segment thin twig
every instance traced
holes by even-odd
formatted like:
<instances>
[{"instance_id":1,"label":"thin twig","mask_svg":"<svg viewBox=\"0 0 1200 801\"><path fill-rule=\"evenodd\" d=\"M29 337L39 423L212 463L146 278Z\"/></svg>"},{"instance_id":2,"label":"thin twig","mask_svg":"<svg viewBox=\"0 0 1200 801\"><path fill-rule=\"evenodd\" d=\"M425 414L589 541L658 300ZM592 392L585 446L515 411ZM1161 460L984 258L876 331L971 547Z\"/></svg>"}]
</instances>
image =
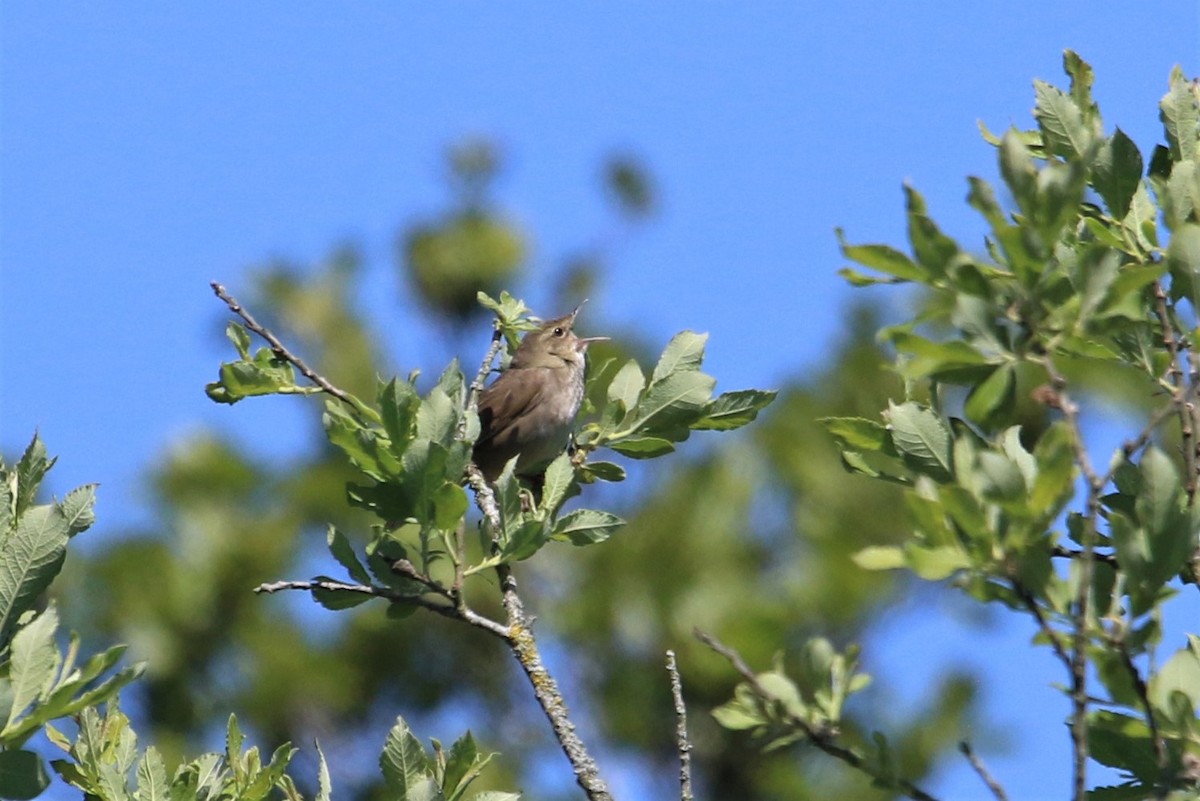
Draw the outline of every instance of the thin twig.
<instances>
[{"instance_id":1,"label":"thin twig","mask_svg":"<svg viewBox=\"0 0 1200 801\"><path fill-rule=\"evenodd\" d=\"M790 724L804 734L808 741L820 750L844 762L882 784L897 790L915 801L938 801L935 797L924 791L908 780L880 775L862 755L848 748L836 744L830 732L818 730L804 719L785 711L783 715ZM779 702L778 698L761 684L756 675L737 651L723 644L712 635L695 628L693 633L702 642L729 661L733 668L740 674L759 697L772 702Z\"/></svg>"},{"instance_id":2,"label":"thin twig","mask_svg":"<svg viewBox=\"0 0 1200 801\"><path fill-rule=\"evenodd\" d=\"M964 740L959 743L959 749L982 780L998 801L1007 801L1007 795L1003 788L990 773L982 761L974 752L968 741Z\"/></svg>"},{"instance_id":3,"label":"thin twig","mask_svg":"<svg viewBox=\"0 0 1200 801\"><path fill-rule=\"evenodd\" d=\"M319 589L331 592L341 592L365 595L382 598L394 603L405 604L422 608L451 619L455 619L486 631L506 641L511 634L506 626L468 609L464 610L420 596L407 595L388 588L328 580L290 581L285 580L260 584L255 590L256 593L272 593L288 590L298 590L312 592Z\"/></svg>"},{"instance_id":4,"label":"thin twig","mask_svg":"<svg viewBox=\"0 0 1200 801\"><path fill-rule=\"evenodd\" d=\"M1197 464L1197 443L1195 439L1195 407L1188 399L1189 392L1184 384L1181 360L1186 360L1186 355L1177 335L1167 307L1167 295L1161 281L1157 280L1153 284L1155 301L1154 309L1162 330L1162 340L1169 357L1165 377L1172 390L1173 407L1177 412L1180 424L1181 450L1184 463L1185 488L1189 506L1193 502L1196 492ZM1197 384L1197 375L1193 367L1189 366L1189 380L1193 387Z\"/></svg>"},{"instance_id":5,"label":"thin twig","mask_svg":"<svg viewBox=\"0 0 1200 801\"><path fill-rule=\"evenodd\" d=\"M1130 677L1136 694L1145 714L1155 754L1157 765L1165 780L1168 768L1169 758L1165 740L1160 732L1154 710L1149 698L1147 685L1134 662L1124 638L1115 642L1123 666ZM1167 781L1163 781L1157 786L1155 798L1166 798L1169 789Z\"/></svg>"},{"instance_id":6,"label":"thin twig","mask_svg":"<svg viewBox=\"0 0 1200 801\"><path fill-rule=\"evenodd\" d=\"M358 410L362 409L361 401L334 385L307 365L300 357L292 353L273 333L257 322L254 318L236 299L229 295L223 285L214 281L210 285L218 297L237 315L242 318L248 328L266 341L277 358L291 364L321 390Z\"/></svg>"},{"instance_id":7,"label":"thin twig","mask_svg":"<svg viewBox=\"0 0 1200 801\"><path fill-rule=\"evenodd\" d=\"M391 564L392 571L421 584L431 591L451 601L455 600L453 594L437 581L416 569L412 562L407 559L399 559Z\"/></svg>"},{"instance_id":8,"label":"thin twig","mask_svg":"<svg viewBox=\"0 0 1200 801\"><path fill-rule=\"evenodd\" d=\"M686 707L683 699L681 678L677 668L675 651L666 650L666 665L669 676L676 721L676 743L680 767L680 801L693 801L691 769L691 753L692 747L689 740L687 728Z\"/></svg>"},{"instance_id":9,"label":"thin twig","mask_svg":"<svg viewBox=\"0 0 1200 801\"><path fill-rule=\"evenodd\" d=\"M1079 559L1083 557L1084 552L1080 550L1071 549L1061 545L1054 545L1051 549L1051 556L1058 558ZM1115 570L1119 570L1119 564L1117 558L1114 554L1093 552L1093 558L1095 562L1107 564Z\"/></svg>"},{"instance_id":10,"label":"thin twig","mask_svg":"<svg viewBox=\"0 0 1200 801\"><path fill-rule=\"evenodd\" d=\"M1042 633L1050 643L1056 655L1067 669L1071 671L1071 659L1059 634L1050 625L1036 599L1028 589L1016 578L1010 577L1010 583L1014 591L1034 617Z\"/></svg>"}]
</instances>

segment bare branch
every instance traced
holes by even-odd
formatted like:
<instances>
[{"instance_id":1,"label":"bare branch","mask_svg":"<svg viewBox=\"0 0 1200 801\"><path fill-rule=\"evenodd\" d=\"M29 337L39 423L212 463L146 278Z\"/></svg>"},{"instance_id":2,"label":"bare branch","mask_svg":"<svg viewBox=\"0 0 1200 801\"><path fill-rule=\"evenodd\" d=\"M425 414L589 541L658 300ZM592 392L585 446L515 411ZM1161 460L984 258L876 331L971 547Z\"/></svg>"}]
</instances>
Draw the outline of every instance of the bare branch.
<instances>
[{"instance_id":1,"label":"bare branch","mask_svg":"<svg viewBox=\"0 0 1200 801\"><path fill-rule=\"evenodd\" d=\"M680 766L680 801L693 801L691 770L691 753L692 747L688 738L686 710L682 694L682 684L676 663L676 656L673 650L666 650L666 665L669 676L676 719L676 742Z\"/></svg>"},{"instance_id":2,"label":"bare branch","mask_svg":"<svg viewBox=\"0 0 1200 801\"><path fill-rule=\"evenodd\" d=\"M1049 641L1056 655L1070 673L1072 666L1071 657L1068 653L1060 635L1050 625L1036 599L1024 584L1014 577L1010 577L1010 583L1014 591L1034 617L1042 633Z\"/></svg>"},{"instance_id":3,"label":"bare branch","mask_svg":"<svg viewBox=\"0 0 1200 801\"><path fill-rule=\"evenodd\" d=\"M1006 793L1001 785L995 780L981 760L974 752L968 741L964 740L959 743L959 749L963 754L976 772L998 801L1008 801Z\"/></svg>"},{"instance_id":4,"label":"bare branch","mask_svg":"<svg viewBox=\"0 0 1200 801\"><path fill-rule=\"evenodd\" d=\"M1084 553L1080 550L1071 549L1061 545L1054 545L1051 549L1051 556L1059 558L1078 559L1083 557ZM1115 570L1119 569L1119 564L1115 555L1106 553L1097 553L1093 552L1093 558L1095 562L1107 564Z\"/></svg>"},{"instance_id":5,"label":"bare branch","mask_svg":"<svg viewBox=\"0 0 1200 801\"><path fill-rule=\"evenodd\" d=\"M924 791L908 780L881 775L874 769L862 755L846 747L836 744L830 732L817 730L806 720L784 711L783 715L792 726L802 732L809 742L822 751L861 771L883 785L897 790L915 801L938 801L935 797ZM779 699L762 685L755 674L738 652L722 643L712 635L695 628L693 634L710 648L728 660L733 667L760 697L776 703Z\"/></svg>"}]
</instances>

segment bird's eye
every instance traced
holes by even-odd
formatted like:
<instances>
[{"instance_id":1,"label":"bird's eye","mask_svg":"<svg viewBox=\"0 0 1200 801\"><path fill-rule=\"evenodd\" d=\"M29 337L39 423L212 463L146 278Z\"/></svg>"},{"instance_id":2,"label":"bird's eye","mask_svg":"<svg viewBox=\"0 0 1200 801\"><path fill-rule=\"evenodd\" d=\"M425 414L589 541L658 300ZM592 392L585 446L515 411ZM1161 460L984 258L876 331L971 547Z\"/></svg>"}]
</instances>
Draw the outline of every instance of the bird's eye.
<instances>
[{"instance_id":1,"label":"bird's eye","mask_svg":"<svg viewBox=\"0 0 1200 801\"><path fill-rule=\"evenodd\" d=\"M562 327L556 327L553 331L554 335L559 337L563 336L565 332Z\"/></svg>"}]
</instances>

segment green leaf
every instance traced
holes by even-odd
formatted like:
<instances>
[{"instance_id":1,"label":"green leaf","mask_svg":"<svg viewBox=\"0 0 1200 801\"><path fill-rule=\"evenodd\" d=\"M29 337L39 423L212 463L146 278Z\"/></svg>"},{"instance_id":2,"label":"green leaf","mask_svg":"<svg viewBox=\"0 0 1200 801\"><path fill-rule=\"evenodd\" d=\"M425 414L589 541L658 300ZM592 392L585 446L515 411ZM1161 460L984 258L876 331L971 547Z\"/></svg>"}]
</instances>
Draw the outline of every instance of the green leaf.
<instances>
[{"instance_id":1,"label":"green leaf","mask_svg":"<svg viewBox=\"0 0 1200 801\"><path fill-rule=\"evenodd\" d=\"M171 789L164 760L157 749L153 746L148 746L138 766L137 773L137 788L135 794L136 801L169 801Z\"/></svg>"},{"instance_id":2,"label":"green leaf","mask_svg":"<svg viewBox=\"0 0 1200 801\"><path fill-rule=\"evenodd\" d=\"M331 801L332 793L332 786L329 768L323 752L318 741L314 745L318 755L319 764L318 767L318 787L317 794L314 801Z\"/></svg>"},{"instance_id":3,"label":"green leaf","mask_svg":"<svg viewBox=\"0 0 1200 801\"><path fill-rule=\"evenodd\" d=\"M675 335L666 346L652 373L651 384L662 381L672 374L683 371L698 371L702 365L705 347L708 335L685 330Z\"/></svg>"},{"instance_id":4,"label":"green leaf","mask_svg":"<svg viewBox=\"0 0 1200 801\"><path fill-rule=\"evenodd\" d=\"M987 374L992 368L992 361L976 348L961 340L953 340L945 342L935 342L917 335L897 330L892 336L892 340L898 350L913 356L903 367L903 374L910 379L930 377L945 381L973 381Z\"/></svg>"},{"instance_id":5,"label":"green leaf","mask_svg":"<svg viewBox=\"0 0 1200 801\"><path fill-rule=\"evenodd\" d=\"M447 482L432 493L431 500L434 509L433 522L436 527L443 530L451 530L456 528L468 509L469 501L464 488L457 484Z\"/></svg>"},{"instance_id":6,"label":"green leaf","mask_svg":"<svg viewBox=\"0 0 1200 801\"><path fill-rule=\"evenodd\" d=\"M1152 780L1157 778L1159 771L1156 764L1150 732L1143 722L1132 717L1112 711L1103 710L1090 714L1088 720L1088 739L1090 756L1101 764L1137 775L1145 775ZM1145 793L1138 798L1149 797Z\"/></svg>"},{"instance_id":7,"label":"green leaf","mask_svg":"<svg viewBox=\"0 0 1200 801\"><path fill-rule=\"evenodd\" d=\"M887 415L894 445L909 466L939 481L949 480L952 474L951 440L950 431L940 416L931 410L911 401L897 405L890 402Z\"/></svg>"},{"instance_id":8,"label":"green leaf","mask_svg":"<svg viewBox=\"0 0 1200 801\"><path fill-rule=\"evenodd\" d=\"M47 693L54 683L60 662L60 656L54 639L58 626L58 615L52 603L41 613L18 629L12 641L9 675L12 691L11 707L2 734L9 733L13 725L32 704Z\"/></svg>"},{"instance_id":9,"label":"green leaf","mask_svg":"<svg viewBox=\"0 0 1200 801\"><path fill-rule=\"evenodd\" d=\"M1197 90L1177 66L1171 73L1169 92L1160 100L1160 118L1163 123L1172 158L1176 162L1190 161L1197 158L1197 144L1200 133L1200 110L1197 99Z\"/></svg>"},{"instance_id":10,"label":"green leaf","mask_svg":"<svg viewBox=\"0 0 1200 801\"><path fill-rule=\"evenodd\" d=\"M359 559L347 537L331 523L327 528L327 542L330 552L339 563L345 568L352 579L361 584L370 584L371 580L368 572Z\"/></svg>"},{"instance_id":11,"label":"green leaf","mask_svg":"<svg viewBox=\"0 0 1200 801\"><path fill-rule=\"evenodd\" d=\"M1020 501L1023 507L1027 492L1024 476L1018 466L1004 455L991 451L985 451L979 454L977 464L982 493L985 498L996 501Z\"/></svg>"},{"instance_id":12,"label":"green leaf","mask_svg":"<svg viewBox=\"0 0 1200 801\"><path fill-rule=\"evenodd\" d=\"M250 335L244 326L231 320L226 327L226 336L234 346L242 360L250 360L250 355L249 351L251 343Z\"/></svg>"},{"instance_id":13,"label":"green leaf","mask_svg":"<svg viewBox=\"0 0 1200 801\"><path fill-rule=\"evenodd\" d=\"M10 750L0 752L0 798L22 801L34 798L42 793L50 784L50 778L41 757L32 751L24 750Z\"/></svg>"},{"instance_id":14,"label":"green leaf","mask_svg":"<svg viewBox=\"0 0 1200 801\"><path fill-rule=\"evenodd\" d=\"M626 412L635 408L641 393L645 386L645 379L640 367L635 360L629 359L622 367L613 378L608 387L607 396L610 403L622 403Z\"/></svg>"},{"instance_id":15,"label":"green leaf","mask_svg":"<svg viewBox=\"0 0 1200 801\"><path fill-rule=\"evenodd\" d=\"M416 435L415 426L417 411L421 402L416 392L408 382L393 378L382 389L379 396L382 424L391 442L393 452L398 458Z\"/></svg>"},{"instance_id":16,"label":"green leaf","mask_svg":"<svg viewBox=\"0 0 1200 801\"><path fill-rule=\"evenodd\" d=\"M964 407L964 412L968 418L986 429L997 429L1010 420L1016 405L1016 376L1012 363L1005 363L998 367L982 382L974 387L968 395Z\"/></svg>"},{"instance_id":17,"label":"green leaf","mask_svg":"<svg viewBox=\"0 0 1200 801\"><path fill-rule=\"evenodd\" d=\"M580 509L571 512L559 519L555 525L552 536L555 540L566 540L577 546L599 543L607 539L620 527L625 525L625 521L613 514L598 510Z\"/></svg>"},{"instance_id":18,"label":"green leaf","mask_svg":"<svg viewBox=\"0 0 1200 801\"><path fill-rule=\"evenodd\" d=\"M398 717L395 725L390 730L380 757L380 764L386 787L399 798L406 799L411 790L423 783L432 773L432 763L422 746L403 719Z\"/></svg>"},{"instance_id":19,"label":"green leaf","mask_svg":"<svg viewBox=\"0 0 1200 801\"><path fill-rule=\"evenodd\" d=\"M607 443L607 447L624 455L637 459L646 459L658 457L674 451L674 445L668 440L657 437L631 437Z\"/></svg>"},{"instance_id":20,"label":"green leaf","mask_svg":"<svg viewBox=\"0 0 1200 801\"><path fill-rule=\"evenodd\" d=\"M732 730L746 730L766 725L768 721L762 704L749 685L743 683L736 686L734 698L728 702L712 710L712 715L722 727Z\"/></svg>"},{"instance_id":21,"label":"green leaf","mask_svg":"<svg viewBox=\"0 0 1200 801\"><path fill-rule=\"evenodd\" d=\"M470 783L478 776L491 757L479 754L478 746L472 734L468 731L454 742L446 755L444 775L441 783L448 801L455 801L462 797Z\"/></svg>"},{"instance_id":22,"label":"green leaf","mask_svg":"<svg viewBox=\"0 0 1200 801\"><path fill-rule=\"evenodd\" d=\"M18 518L32 504L45 475L57 460L48 457L43 443L36 432L16 465L16 490L14 499L15 513Z\"/></svg>"},{"instance_id":23,"label":"green leaf","mask_svg":"<svg viewBox=\"0 0 1200 801\"><path fill-rule=\"evenodd\" d=\"M852 559L863 570L877 571L897 569L906 566L907 560L903 550L896 546L868 546L853 554Z\"/></svg>"},{"instance_id":24,"label":"green leaf","mask_svg":"<svg viewBox=\"0 0 1200 801\"><path fill-rule=\"evenodd\" d=\"M254 396L273 394L296 387L294 369L290 363L275 356L271 350L262 347L255 355L253 359L226 363L222 363L219 373L219 382L230 394L233 400Z\"/></svg>"},{"instance_id":25,"label":"green leaf","mask_svg":"<svg viewBox=\"0 0 1200 801\"><path fill-rule=\"evenodd\" d=\"M1155 589L1168 581L1182 569L1195 550L1196 538L1191 518L1186 509L1186 500L1175 464L1158 447L1152 446L1145 451L1139 464L1142 480L1135 506L1139 520L1145 528L1148 539L1149 558L1146 577Z\"/></svg>"},{"instance_id":26,"label":"green leaf","mask_svg":"<svg viewBox=\"0 0 1200 801\"><path fill-rule=\"evenodd\" d=\"M1157 221L1160 209L1152 201L1144 183L1138 185L1130 204L1130 210L1122 222L1122 227L1140 246L1144 251L1151 251L1156 247L1157 239Z\"/></svg>"},{"instance_id":27,"label":"green leaf","mask_svg":"<svg viewBox=\"0 0 1200 801\"><path fill-rule=\"evenodd\" d=\"M416 430L418 439L426 439L447 446L455 439L458 421L458 408L447 393L440 387L435 387L421 403L416 416Z\"/></svg>"},{"instance_id":28,"label":"green leaf","mask_svg":"<svg viewBox=\"0 0 1200 801\"><path fill-rule=\"evenodd\" d=\"M16 619L33 604L61 569L71 528L59 508L43 505L29 508L18 519L16 528L5 543L0 555L0 647L7 643Z\"/></svg>"},{"instance_id":29,"label":"green leaf","mask_svg":"<svg viewBox=\"0 0 1200 801\"><path fill-rule=\"evenodd\" d=\"M330 400L325 406L322 422L329 442L342 450L354 465L376 481L383 481L400 474L400 464L387 449L388 442L380 429L367 426L348 412L340 402Z\"/></svg>"},{"instance_id":30,"label":"green leaf","mask_svg":"<svg viewBox=\"0 0 1200 801\"><path fill-rule=\"evenodd\" d=\"M673 372L661 380L652 383L641 399L635 411L633 428L651 435L660 435L672 425L694 421L711 396L716 381L711 377L693 370Z\"/></svg>"},{"instance_id":31,"label":"green leaf","mask_svg":"<svg viewBox=\"0 0 1200 801\"><path fill-rule=\"evenodd\" d=\"M1035 80L1035 116L1047 147L1051 152L1065 159L1074 159L1083 156L1089 149L1093 134L1080 109L1073 100L1059 89L1043 81Z\"/></svg>"},{"instance_id":32,"label":"green leaf","mask_svg":"<svg viewBox=\"0 0 1200 801\"><path fill-rule=\"evenodd\" d=\"M707 403L702 411L702 417L690 425L694 430L732 430L752 422L761 410L771 403L777 395L775 391L743 390L721 394Z\"/></svg>"},{"instance_id":33,"label":"green leaf","mask_svg":"<svg viewBox=\"0 0 1200 801\"><path fill-rule=\"evenodd\" d=\"M1134 142L1118 127L1113 135L1106 140L1099 150L1092 168L1092 183L1097 192L1103 199L1112 217L1119 220L1126 217L1134 194L1141 183L1144 166L1142 157Z\"/></svg>"},{"instance_id":34,"label":"green leaf","mask_svg":"<svg viewBox=\"0 0 1200 801\"><path fill-rule=\"evenodd\" d=\"M511 325L530 313L530 309L520 300L515 298L505 290L501 292L499 300L492 299L487 293L480 290L477 294L477 300L480 305L494 312L503 325Z\"/></svg>"},{"instance_id":35,"label":"green leaf","mask_svg":"<svg viewBox=\"0 0 1200 801\"><path fill-rule=\"evenodd\" d=\"M1037 171L1029 150L1014 131L1010 130L1003 135L1000 147L1000 166L1001 174L1022 212L1029 218L1034 218L1036 207L1037 183Z\"/></svg>"},{"instance_id":36,"label":"green leaf","mask_svg":"<svg viewBox=\"0 0 1200 801\"><path fill-rule=\"evenodd\" d=\"M580 467L579 477L582 482L589 483L598 480L613 482L623 481L626 477L626 472L621 466L612 462L602 461L589 461Z\"/></svg>"},{"instance_id":37,"label":"green leaf","mask_svg":"<svg viewBox=\"0 0 1200 801\"><path fill-rule=\"evenodd\" d=\"M838 228L836 232L843 256L861 265L906 281L924 281L928 277L926 271L903 253L887 245L851 245L846 242L842 229Z\"/></svg>"},{"instance_id":38,"label":"green leaf","mask_svg":"<svg viewBox=\"0 0 1200 801\"><path fill-rule=\"evenodd\" d=\"M1197 209L1200 209L1200 172L1197 168L1197 162L1187 161L1175 165L1166 181L1165 192L1159 182L1155 182L1158 189L1158 198L1163 208L1163 215L1168 228L1174 230L1186 222L1196 218Z\"/></svg>"},{"instance_id":39,"label":"green leaf","mask_svg":"<svg viewBox=\"0 0 1200 801\"><path fill-rule=\"evenodd\" d=\"M821 424L834 436L843 447L852 450L879 452L887 452L893 450L891 435L887 427L876 421L864 418L851 418L827 417L816 420Z\"/></svg>"},{"instance_id":40,"label":"green leaf","mask_svg":"<svg viewBox=\"0 0 1200 801\"><path fill-rule=\"evenodd\" d=\"M534 555L549 539L548 521L535 519L529 519L522 521L509 529L503 542L501 553L505 562L512 562L524 560Z\"/></svg>"},{"instance_id":41,"label":"green leaf","mask_svg":"<svg viewBox=\"0 0 1200 801\"><path fill-rule=\"evenodd\" d=\"M1172 296L1176 298L1185 297L1192 303L1194 309L1200 309L1200 252L1200 225L1189 223L1177 229L1171 237L1166 254L1166 261L1172 280Z\"/></svg>"},{"instance_id":42,"label":"green leaf","mask_svg":"<svg viewBox=\"0 0 1200 801\"><path fill-rule=\"evenodd\" d=\"M887 276L868 275L848 267L843 267L838 269L837 274L854 287L861 287L884 284L893 284L904 283L903 279Z\"/></svg>"},{"instance_id":43,"label":"green leaf","mask_svg":"<svg viewBox=\"0 0 1200 801\"><path fill-rule=\"evenodd\" d=\"M547 468L545 473L541 507L547 514L553 514L566 498L575 478L575 471L569 454L565 452L554 459Z\"/></svg>"},{"instance_id":44,"label":"green leaf","mask_svg":"<svg viewBox=\"0 0 1200 801\"><path fill-rule=\"evenodd\" d=\"M935 223L927 214L924 200L916 190L906 185L904 189L908 215L908 236L918 263L931 277L936 278L943 276L954 258L959 254L958 246L953 240L943 234Z\"/></svg>"},{"instance_id":45,"label":"green leaf","mask_svg":"<svg viewBox=\"0 0 1200 801\"><path fill-rule=\"evenodd\" d=\"M942 546L934 548L912 547L905 549L907 563L918 576L928 581L940 581L959 571L970 567L971 561L960 546Z\"/></svg>"},{"instance_id":46,"label":"green leaf","mask_svg":"<svg viewBox=\"0 0 1200 801\"><path fill-rule=\"evenodd\" d=\"M225 753L226 763L232 767L240 766L242 750L244 742L244 737L237 722L236 715L230 714L227 723L226 746Z\"/></svg>"},{"instance_id":47,"label":"green leaf","mask_svg":"<svg viewBox=\"0 0 1200 801\"><path fill-rule=\"evenodd\" d=\"M89 528L95 522L94 507L97 484L91 483L72 490L59 505L59 510L68 526L69 536L73 536Z\"/></svg>"}]
</instances>

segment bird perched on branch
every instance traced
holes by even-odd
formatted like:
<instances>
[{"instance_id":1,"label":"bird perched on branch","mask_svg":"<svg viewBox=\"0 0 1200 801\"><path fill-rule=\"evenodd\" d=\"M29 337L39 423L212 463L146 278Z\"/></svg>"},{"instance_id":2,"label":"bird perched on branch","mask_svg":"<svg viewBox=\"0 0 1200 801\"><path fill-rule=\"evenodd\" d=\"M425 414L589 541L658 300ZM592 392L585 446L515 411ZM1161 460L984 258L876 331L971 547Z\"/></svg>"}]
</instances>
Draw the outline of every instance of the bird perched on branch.
<instances>
[{"instance_id":1,"label":"bird perched on branch","mask_svg":"<svg viewBox=\"0 0 1200 801\"><path fill-rule=\"evenodd\" d=\"M478 405L481 432L474 446L473 460L490 483L496 480L509 460L518 456L515 472L519 475L533 475L565 449L584 394L585 354L590 343L609 339L605 337L579 338L573 328L580 306L568 315L546 322L538 329L526 334L506 370L480 394Z\"/></svg>"}]
</instances>

